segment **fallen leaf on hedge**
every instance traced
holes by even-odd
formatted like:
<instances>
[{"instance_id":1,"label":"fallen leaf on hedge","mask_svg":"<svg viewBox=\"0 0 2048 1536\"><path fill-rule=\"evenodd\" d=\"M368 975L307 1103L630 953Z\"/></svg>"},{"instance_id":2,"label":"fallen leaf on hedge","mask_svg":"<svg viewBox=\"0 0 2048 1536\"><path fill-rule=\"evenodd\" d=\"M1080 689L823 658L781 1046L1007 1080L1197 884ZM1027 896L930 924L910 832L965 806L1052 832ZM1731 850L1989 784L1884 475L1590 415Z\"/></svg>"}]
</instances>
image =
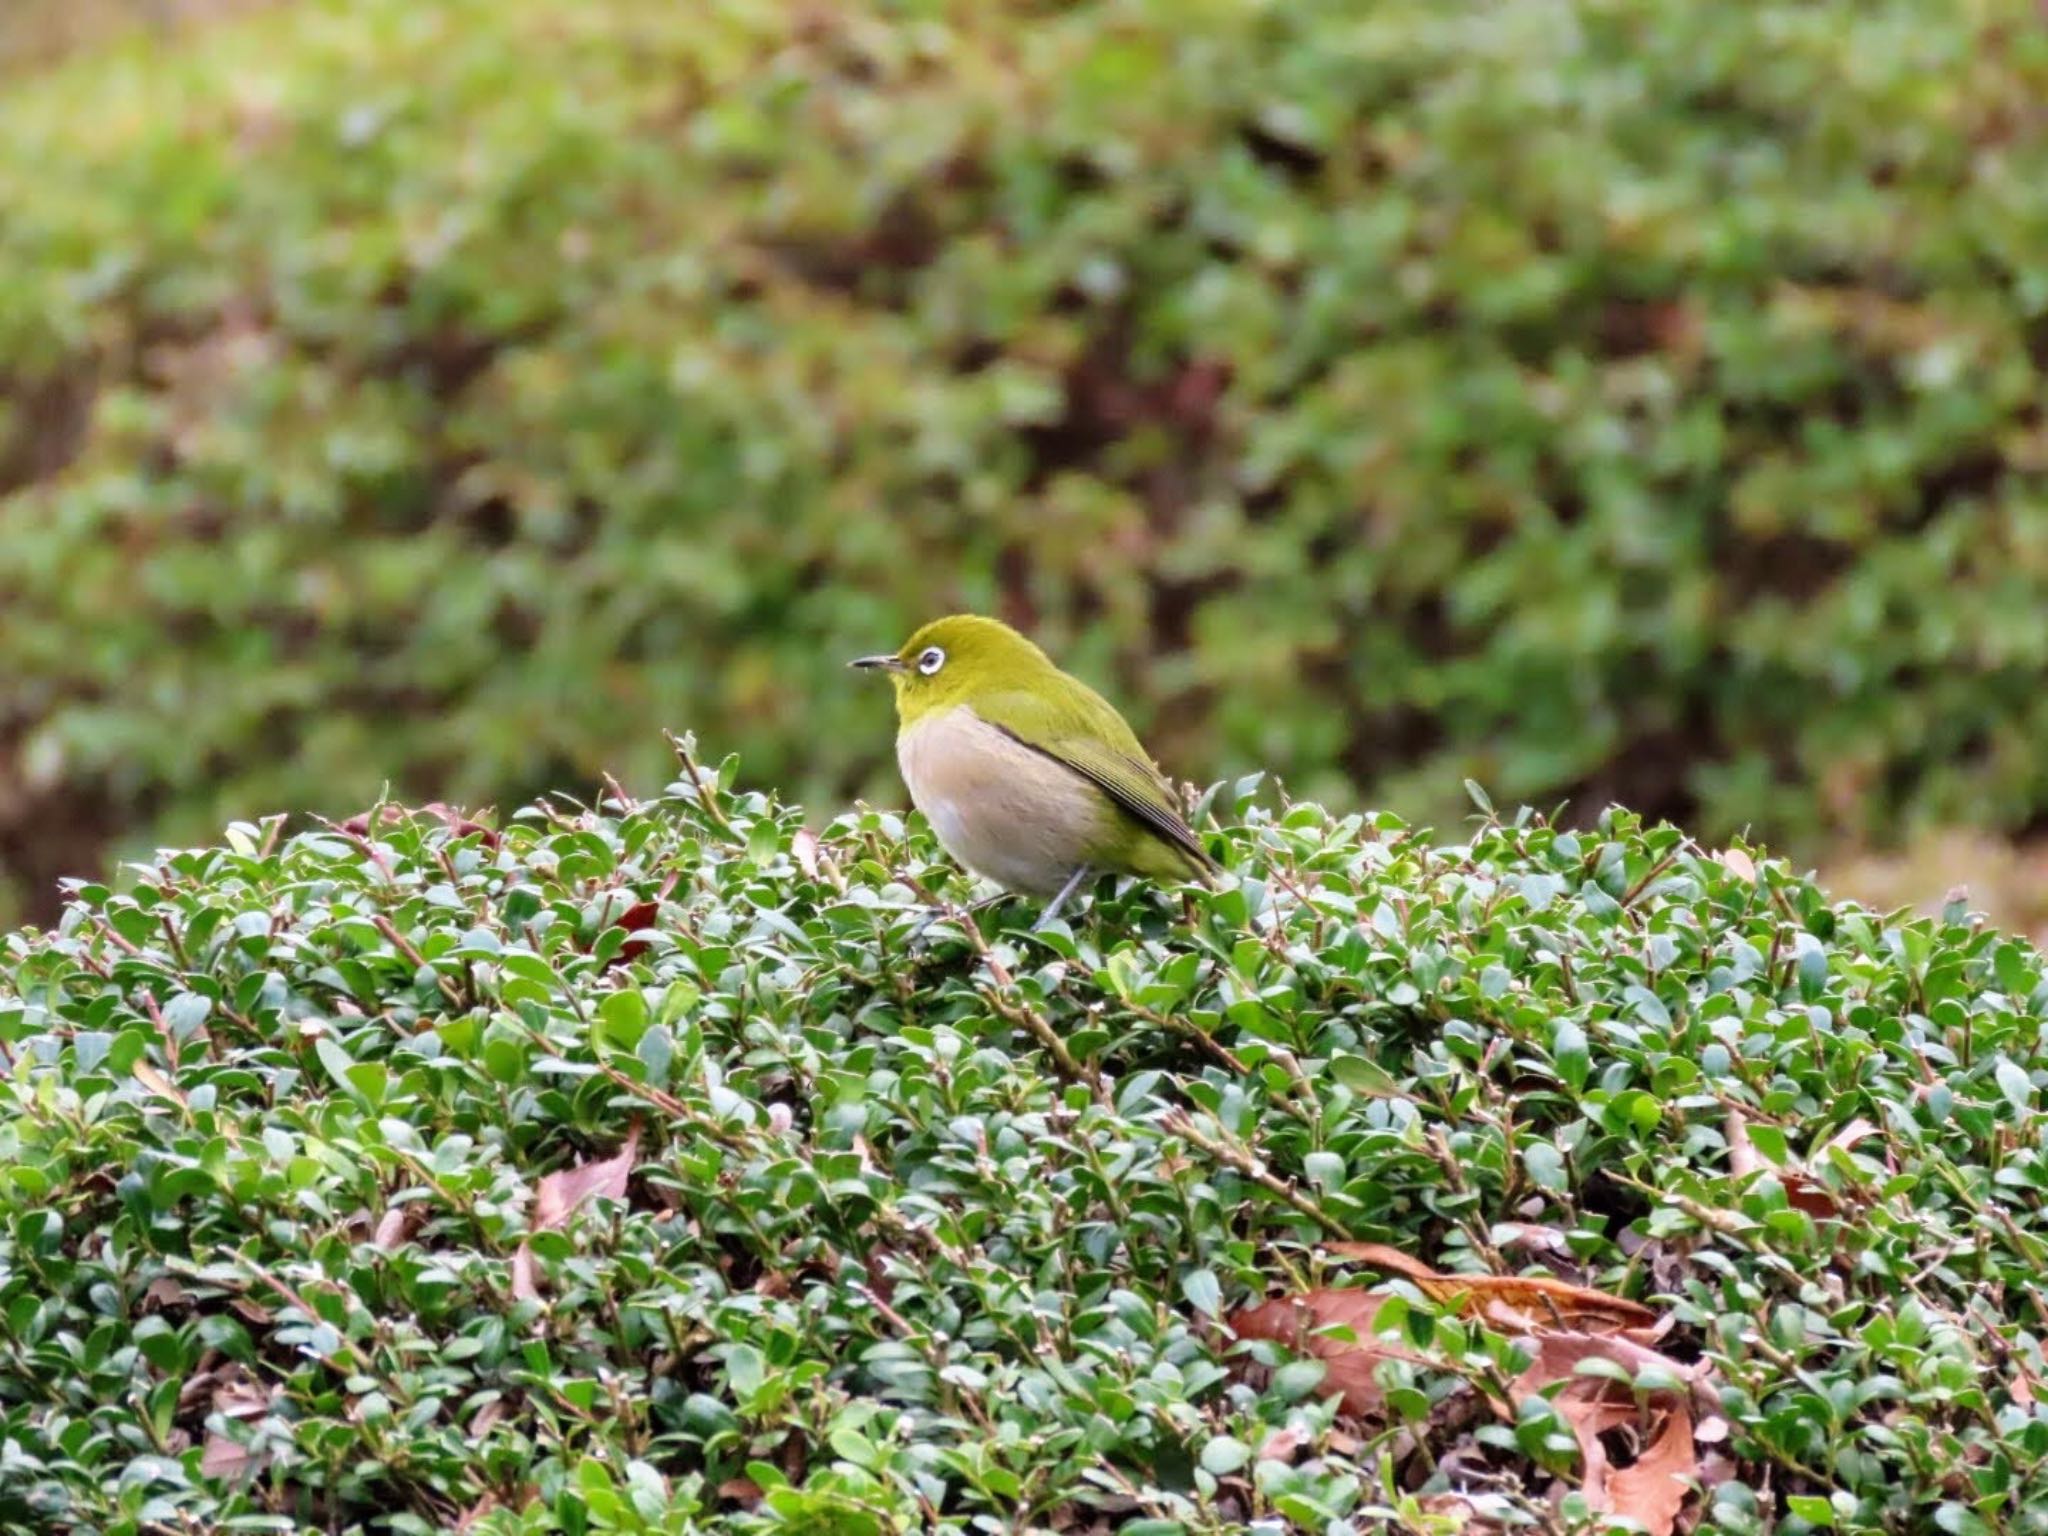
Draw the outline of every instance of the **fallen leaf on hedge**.
<instances>
[{"instance_id":1,"label":"fallen leaf on hedge","mask_svg":"<svg viewBox=\"0 0 2048 1536\"><path fill-rule=\"evenodd\" d=\"M1695 1443L1696 1408L1706 1380L1703 1368L1682 1364L1627 1338L1546 1332L1524 1340L1533 1350L1532 1361L1510 1388L1516 1401L1562 1382L1551 1403L1574 1431L1582 1456L1582 1489L1592 1509L1635 1519L1655 1536L1669 1536L1700 1472ZM1611 1377L1582 1374L1578 1366L1593 1359L1609 1362L1636 1376L1652 1366L1680 1385L1646 1392L1640 1404L1632 1387ZM1624 1431L1638 1446L1633 1461L1616 1468L1605 1436ZM1506 1417L1513 1418L1512 1403L1495 1405Z\"/></svg>"},{"instance_id":2,"label":"fallen leaf on hedge","mask_svg":"<svg viewBox=\"0 0 2048 1536\"><path fill-rule=\"evenodd\" d=\"M1399 1250L1379 1244L1345 1242L1327 1245L1327 1253L1372 1264L1384 1271L1411 1280L1429 1299L1463 1315L1474 1315L1511 1333L1534 1328L1567 1327L1606 1332L1645 1328L1659 1321L1656 1313L1640 1304L1595 1290L1544 1277L1449 1275L1435 1270Z\"/></svg>"},{"instance_id":3,"label":"fallen leaf on hedge","mask_svg":"<svg viewBox=\"0 0 2048 1536\"><path fill-rule=\"evenodd\" d=\"M1512 1422L1520 1400L1553 1389L1552 1405L1573 1431L1583 1459L1582 1490L1594 1510L1633 1518L1655 1536L1670 1536L1701 1472L1693 1430L1706 1405L1704 1368L1675 1362L1648 1344L1670 1321L1626 1298L1541 1277L1446 1275L1387 1245L1348 1242L1328 1245L1327 1254L1366 1263L1408 1280L1433 1300L1521 1340L1532 1361L1509 1387L1511 1401L1487 1394L1495 1412ZM1377 1316L1391 1292L1323 1289L1273 1300L1235 1314L1227 1325L1240 1338L1268 1339L1326 1364L1323 1392L1341 1392L1343 1409L1361 1415L1375 1413L1384 1401L1374 1371L1387 1358L1426 1364L1421 1357L1372 1337ZM1653 1368L1674 1385L1637 1393L1628 1382L1579 1370L1596 1359L1618 1367L1635 1380ZM1634 1450L1624 1466L1614 1462L1624 1444ZM1329 1328L1348 1327L1352 1338L1331 1338Z\"/></svg>"},{"instance_id":4,"label":"fallen leaf on hedge","mask_svg":"<svg viewBox=\"0 0 2048 1536\"><path fill-rule=\"evenodd\" d=\"M1531 1252L1568 1252L1568 1244L1564 1234L1554 1227L1528 1222L1497 1223L1490 1235L1496 1246L1503 1248L1518 1248Z\"/></svg>"},{"instance_id":5,"label":"fallen leaf on hedge","mask_svg":"<svg viewBox=\"0 0 2048 1536\"><path fill-rule=\"evenodd\" d=\"M530 1230L543 1231L561 1227L582 1203L597 1196L623 1201L638 1149L641 1128L637 1122L630 1129L624 1147L611 1158L551 1173L542 1179L538 1191ZM523 1240L513 1259L511 1289L516 1298L536 1301L539 1295L536 1273L529 1244Z\"/></svg>"},{"instance_id":6,"label":"fallen leaf on hedge","mask_svg":"<svg viewBox=\"0 0 2048 1536\"><path fill-rule=\"evenodd\" d=\"M1769 1164L1758 1154L1749 1135L1746 1117L1739 1108L1730 1106L1726 1131L1731 1173L1739 1182L1767 1169L1783 1187L1788 1205L1818 1219L1838 1217L1843 1209L1843 1199L1816 1176L1799 1167L1782 1167ZM1818 1162L1834 1149L1846 1151L1877 1131L1875 1124L1860 1118L1851 1122L1813 1152L1808 1162Z\"/></svg>"},{"instance_id":7,"label":"fallen leaf on hedge","mask_svg":"<svg viewBox=\"0 0 2048 1536\"><path fill-rule=\"evenodd\" d=\"M1383 1404L1383 1393L1374 1377L1377 1366L1385 1359L1420 1361L1417 1355L1374 1338L1374 1321L1390 1294L1381 1291L1322 1289L1272 1300L1238 1312L1226 1319L1226 1328L1237 1337L1277 1342L1298 1354L1323 1361L1327 1369L1319 1393L1341 1392L1344 1411L1362 1415L1375 1414ZM1350 1329L1353 1338L1332 1337L1326 1330L1339 1327Z\"/></svg>"},{"instance_id":8,"label":"fallen leaf on hedge","mask_svg":"<svg viewBox=\"0 0 2048 1536\"><path fill-rule=\"evenodd\" d=\"M266 1459L263 1453L216 1432L209 1435L203 1447L200 1469L204 1476L225 1481L235 1481L253 1473Z\"/></svg>"},{"instance_id":9,"label":"fallen leaf on hedge","mask_svg":"<svg viewBox=\"0 0 2048 1536\"><path fill-rule=\"evenodd\" d=\"M1348 1241L1328 1243L1323 1250L1328 1255L1372 1264L1383 1272L1423 1282L1439 1279L1439 1271L1397 1248L1384 1244Z\"/></svg>"},{"instance_id":10,"label":"fallen leaf on hedge","mask_svg":"<svg viewBox=\"0 0 2048 1536\"><path fill-rule=\"evenodd\" d=\"M381 1217L373 1234L373 1243L380 1248L396 1248L408 1240L424 1217L424 1209L416 1203L390 1207Z\"/></svg>"},{"instance_id":11,"label":"fallen leaf on hedge","mask_svg":"<svg viewBox=\"0 0 2048 1536\"><path fill-rule=\"evenodd\" d=\"M535 1231L559 1227L584 1201L600 1195L615 1200L624 1200L641 1133L637 1121L630 1129L624 1146L613 1157L549 1174L540 1181L533 1222Z\"/></svg>"},{"instance_id":12,"label":"fallen leaf on hedge","mask_svg":"<svg viewBox=\"0 0 2048 1536\"><path fill-rule=\"evenodd\" d=\"M170 1100L181 1106L186 1104L185 1097L165 1074L148 1062L138 1060L133 1069L133 1075L143 1086L159 1096Z\"/></svg>"},{"instance_id":13,"label":"fallen leaf on hedge","mask_svg":"<svg viewBox=\"0 0 2048 1536\"><path fill-rule=\"evenodd\" d=\"M1311 1440L1305 1431L1290 1427L1275 1430L1261 1442L1255 1454L1255 1459L1291 1462L1296 1453Z\"/></svg>"},{"instance_id":14,"label":"fallen leaf on hedge","mask_svg":"<svg viewBox=\"0 0 2048 1536\"><path fill-rule=\"evenodd\" d=\"M213 1412L231 1420L245 1421L262 1417L269 1410L274 1395L263 1387L240 1365L231 1365L222 1371L210 1404ZM226 1481L239 1480L258 1471L269 1459L268 1452L251 1447L217 1431L210 1431L202 1449L201 1466L202 1475Z\"/></svg>"},{"instance_id":15,"label":"fallen leaf on hedge","mask_svg":"<svg viewBox=\"0 0 2048 1536\"><path fill-rule=\"evenodd\" d=\"M1489 1512L1481 1503L1503 1508L1507 1502L1497 1495L1471 1495L1459 1493L1438 1493L1421 1496L1416 1503L1422 1512L1437 1519L1455 1522L1452 1529L1478 1536L1488 1536L1510 1529L1502 1520Z\"/></svg>"}]
</instances>

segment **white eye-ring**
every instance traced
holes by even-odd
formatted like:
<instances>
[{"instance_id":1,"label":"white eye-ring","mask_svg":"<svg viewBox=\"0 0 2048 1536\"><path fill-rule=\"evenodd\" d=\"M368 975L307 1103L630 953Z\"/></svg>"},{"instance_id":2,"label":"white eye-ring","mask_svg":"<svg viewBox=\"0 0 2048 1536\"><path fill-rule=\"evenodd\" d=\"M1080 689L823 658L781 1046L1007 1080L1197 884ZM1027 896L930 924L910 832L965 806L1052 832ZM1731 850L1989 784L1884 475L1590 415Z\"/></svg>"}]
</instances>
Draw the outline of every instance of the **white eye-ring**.
<instances>
[{"instance_id":1,"label":"white eye-ring","mask_svg":"<svg viewBox=\"0 0 2048 1536\"><path fill-rule=\"evenodd\" d=\"M916 667L919 673L930 677L942 668L946 660L946 652L941 648L934 645L925 649L918 657Z\"/></svg>"}]
</instances>

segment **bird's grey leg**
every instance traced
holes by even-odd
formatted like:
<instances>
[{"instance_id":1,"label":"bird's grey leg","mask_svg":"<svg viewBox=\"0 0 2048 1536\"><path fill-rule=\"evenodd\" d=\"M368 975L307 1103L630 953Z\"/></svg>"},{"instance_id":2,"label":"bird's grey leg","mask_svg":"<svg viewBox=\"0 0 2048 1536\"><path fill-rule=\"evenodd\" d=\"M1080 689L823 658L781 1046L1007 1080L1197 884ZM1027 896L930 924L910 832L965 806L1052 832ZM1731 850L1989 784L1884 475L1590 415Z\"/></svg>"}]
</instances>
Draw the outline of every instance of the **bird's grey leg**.
<instances>
[{"instance_id":1,"label":"bird's grey leg","mask_svg":"<svg viewBox=\"0 0 2048 1536\"><path fill-rule=\"evenodd\" d=\"M1085 864L1076 868L1065 884L1041 913L1035 927L1043 928L1055 918L1062 907L1075 892L1093 873L1092 867Z\"/></svg>"}]
</instances>

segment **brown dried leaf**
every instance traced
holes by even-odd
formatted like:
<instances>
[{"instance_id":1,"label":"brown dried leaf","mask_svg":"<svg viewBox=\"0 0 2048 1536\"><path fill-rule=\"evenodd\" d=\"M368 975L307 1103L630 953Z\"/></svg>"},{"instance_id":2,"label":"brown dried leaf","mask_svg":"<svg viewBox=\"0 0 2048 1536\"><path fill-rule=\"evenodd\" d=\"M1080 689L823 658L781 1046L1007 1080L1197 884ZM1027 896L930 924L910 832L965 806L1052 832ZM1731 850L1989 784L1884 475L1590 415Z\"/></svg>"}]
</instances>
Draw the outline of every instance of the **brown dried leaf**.
<instances>
[{"instance_id":1,"label":"brown dried leaf","mask_svg":"<svg viewBox=\"0 0 2048 1536\"><path fill-rule=\"evenodd\" d=\"M529 1245L523 1240L512 1259L510 1289L513 1297L519 1300L538 1301L540 1297L534 1261Z\"/></svg>"},{"instance_id":2,"label":"brown dried leaf","mask_svg":"<svg viewBox=\"0 0 2048 1536\"><path fill-rule=\"evenodd\" d=\"M1327 1245L1326 1253L1373 1264L1384 1272L1411 1280L1427 1297L1462 1314L1479 1316L1492 1325L1514 1333L1536 1328L1575 1327L1607 1332L1651 1326L1658 1314L1634 1302L1602 1292L1545 1277L1446 1275L1396 1249L1382 1244L1344 1242Z\"/></svg>"},{"instance_id":3,"label":"brown dried leaf","mask_svg":"<svg viewBox=\"0 0 2048 1536\"><path fill-rule=\"evenodd\" d=\"M183 1107L186 1103L185 1096L164 1073L145 1060L138 1060L133 1068L134 1076L143 1086L159 1096L170 1100Z\"/></svg>"},{"instance_id":4,"label":"brown dried leaf","mask_svg":"<svg viewBox=\"0 0 2048 1536\"><path fill-rule=\"evenodd\" d=\"M1762 1169L1763 1163L1749 1136L1747 1119L1739 1107L1729 1106L1725 1136L1729 1151L1730 1176L1739 1181L1745 1180Z\"/></svg>"},{"instance_id":5,"label":"brown dried leaf","mask_svg":"<svg viewBox=\"0 0 2048 1536\"><path fill-rule=\"evenodd\" d=\"M218 1433L210 1433L203 1447L200 1469L203 1476L222 1481L238 1481L258 1470L266 1458L264 1454Z\"/></svg>"},{"instance_id":6,"label":"brown dried leaf","mask_svg":"<svg viewBox=\"0 0 2048 1536\"><path fill-rule=\"evenodd\" d=\"M1568 1251L1568 1243L1564 1234L1555 1227L1529 1222L1499 1223L1492 1232L1493 1241L1500 1248L1517 1248L1530 1252L1546 1252L1563 1253Z\"/></svg>"},{"instance_id":7,"label":"brown dried leaf","mask_svg":"<svg viewBox=\"0 0 2048 1536\"><path fill-rule=\"evenodd\" d=\"M1372 1264L1383 1272L1420 1282L1432 1281L1441 1277L1433 1268L1392 1246L1374 1243L1345 1241L1327 1244L1323 1251L1332 1256Z\"/></svg>"},{"instance_id":8,"label":"brown dried leaf","mask_svg":"<svg viewBox=\"0 0 2048 1536\"><path fill-rule=\"evenodd\" d=\"M1857 1118L1845 1126L1813 1153L1814 1161L1833 1150L1848 1151L1863 1140L1877 1133L1879 1128L1866 1119Z\"/></svg>"},{"instance_id":9,"label":"brown dried leaf","mask_svg":"<svg viewBox=\"0 0 2048 1536\"><path fill-rule=\"evenodd\" d=\"M1690 1411L1680 1406L1669 1413L1659 1434L1641 1451L1633 1465L1610 1472L1605 1491L1610 1512L1637 1520L1655 1536L1671 1536L1698 1473Z\"/></svg>"},{"instance_id":10,"label":"brown dried leaf","mask_svg":"<svg viewBox=\"0 0 2048 1536\"><path fill-rule=\"evenodd\" d=\"M637 1122L631 1128L623 1148L611 1158L558 1171L545 1176L540 1183L532 1223L533 1230L548 1230L562 1226L575 1209L588 1199L600 1196L623 1201L639 1144L640 1128Z\"/></svg>"},{"instance_id":11,"label":"brown dried leaf","mask_svg":"<svg viewBox=\"0 0 2048 1536\"><path fill-rule=\"evenodd\" d=\"M759 1505L764 1491L748 1477L736 1476L720 1484L717 1490L718 1497L723 1500L740 1504L749 1509Z\"/></svg>"},{"instance_id":12,"label":"brown dried leaf","mask_svg":"<svg viewBox=\"0 0 2048 1536\"><path fill-rule=\"evenodd\" d=\"M239 1364L229 1363L213 1376L212 1411L226 1418L244 1422L262 1417L271 1407L274 1395ZM203 1475L224 1481L236 1481L256 1473L268 1460L268 1453L249 1447L215 1430L209 1433L202 1450L201 1469Z\"/></svg>"},{"instance_id":13,"label":"brown dried leaf","mask_svg":"<svg viewBox=\"0 0 2048 1536\"><path fill-rule=\"evenodd\" d=\"M1842 1215L1843 1199L1815 1176L1800 1168L1782 1168L1767 1164L1755 1150L1748 1135L1746 1119L1738 1109L1729 1109L1727 1136L1730 1152L1730 1174L1742 1181L1768 1168L1783 1187L1788 1205L1818 1219L1834 1218ZM1833 1150L1847 1151L1877 1131L1877 1126L1866 1120L1856 1119L1814 1151L1809 1162L1818 1162Z\"/></svg>"},{"instance_id":14,"label":"brown dried leaf","mask_svg":"<svg viewBox=\"0 0 2048 1536\"><path fill-rule=\"evenodd\" d=\"M545 1175L539 1186L530 1230L534 1231L552 1230L565 1224L578 1206L594 1197L623 1200L637 1153L641 1131L637 1121L630 1129L625 1144L614 1157ZM528 1242L522 1241L512 1261L510 1288L515 1300L540 1300L536 1265Z\"/></svg>"},{"instance_id":15,"label":"brown dried leaf","mask_svg":"<svg viewBox=\"0 0 2048 1536\"><path fill-rule=\"evenodd\" d=\"M1238 1312L1226 1320L1226 1328L1236 1337L1274 1341L1301 1355L1325 1361L1327 1373L1319 1391L1341 1393L1344 1411L1361 1415L1377 1414L1383 1404L1383 1393L1374 1377L1377 1365L1386 1359L1420 1362L1416 1355L1373 1337L1375 1317L1391 1296L1381 1291L1323 1289L1273 1300ZM1332 1338L1326 1329L1349 1328L1354 1338Z\"/></svg>"},{"instance_id":16,"label":"brown dried leaf","mask_svg":"<svg viewBox=\"0 0 2048 1536\"><path fill-rule=\"evenodd\" d=\"M424 1213L423 1208L416 1203L390 1207L380 1219L373 1235L373 1243L380 1248L394 1249L404 1244L421 1223Z\"/></svg>"},{"instance_id":17,"label":"brown dried leaf","mask_svg":"<svg viewBox=\"0 0 2048 1536\"><path fill-rule=\"evenodd\" d=\"M1693 1429L1702 1373L1626 1338L1547 1333L1525 1341L1535 1350L1532 1363L1511 1385L1517 1401L1555 1383L1563 1383L1552 1400L1557 1411L1573 1428L1583 1459L1583 1490L1592 1508L1637 1519L1655 1536L1671 1536L1698 1471ZM1654 1365L1687 1385L1682 1389L1651 1392L1640 1406L1629 1389L1611 1378L1578 1374L1577 1366L1591 1359L1608 1360L1635 1375ZM1620 1429L1646 1431L1642 1450L1628 1467L1615 1468L1601 1436ZM1497 1405L1511 1415L1513 1405Z\"/></svg>"},{"instance_id":18,"label":"brown dried leaf","mask_svg":"<svg viewBox=\"0 0 2048 1536\"><path fill-rule=\"evenodd\" d=\"M1264 1439L1256 1450L1255 1459L1291 1462L1299 1450L1310 1443L1311 1439L1308 1433L1298 1428L1288 1427L1275 1430Z\"/></svg>"},{"instance_id":19,"label":"brown dried leaf","mask_svg":"<svg viewBox=\"0 0 2048 1536\"><path fill-rule=\"evenodd\" d=\"M1454 1530L1478 1536L1493 1536L1508 1529L1501 1521L1483 1512L1470 1495L1446 1492L1421 1496L1417 1502L1422 1512L1437 1519L1455 1521Z\"/></svg>"}]
</instances>

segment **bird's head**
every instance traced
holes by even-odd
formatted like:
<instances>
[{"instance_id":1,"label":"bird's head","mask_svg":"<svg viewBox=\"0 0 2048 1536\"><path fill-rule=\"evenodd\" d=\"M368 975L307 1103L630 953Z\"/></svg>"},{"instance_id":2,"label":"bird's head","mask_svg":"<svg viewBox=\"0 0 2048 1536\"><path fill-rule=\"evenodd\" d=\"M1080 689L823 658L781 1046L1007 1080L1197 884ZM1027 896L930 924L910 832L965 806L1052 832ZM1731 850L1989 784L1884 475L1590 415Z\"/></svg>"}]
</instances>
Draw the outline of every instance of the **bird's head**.
<instances>
[{"instance_id":1,"label":"bird's head","mask_svg":"<svg viewBox=\"0 0 2048 1536\"><path fill-rule=\"evenodd\" d=\"M895 652L859 657L848 664L854 668L887 672L894 686L900 721L906 725L928 712L972 702L977 696L1036 686L1058 673L1049 659L1033 642L998 620L974 615L955 615L931 621L920 628Z\"/></svg>"}]
</instances>

